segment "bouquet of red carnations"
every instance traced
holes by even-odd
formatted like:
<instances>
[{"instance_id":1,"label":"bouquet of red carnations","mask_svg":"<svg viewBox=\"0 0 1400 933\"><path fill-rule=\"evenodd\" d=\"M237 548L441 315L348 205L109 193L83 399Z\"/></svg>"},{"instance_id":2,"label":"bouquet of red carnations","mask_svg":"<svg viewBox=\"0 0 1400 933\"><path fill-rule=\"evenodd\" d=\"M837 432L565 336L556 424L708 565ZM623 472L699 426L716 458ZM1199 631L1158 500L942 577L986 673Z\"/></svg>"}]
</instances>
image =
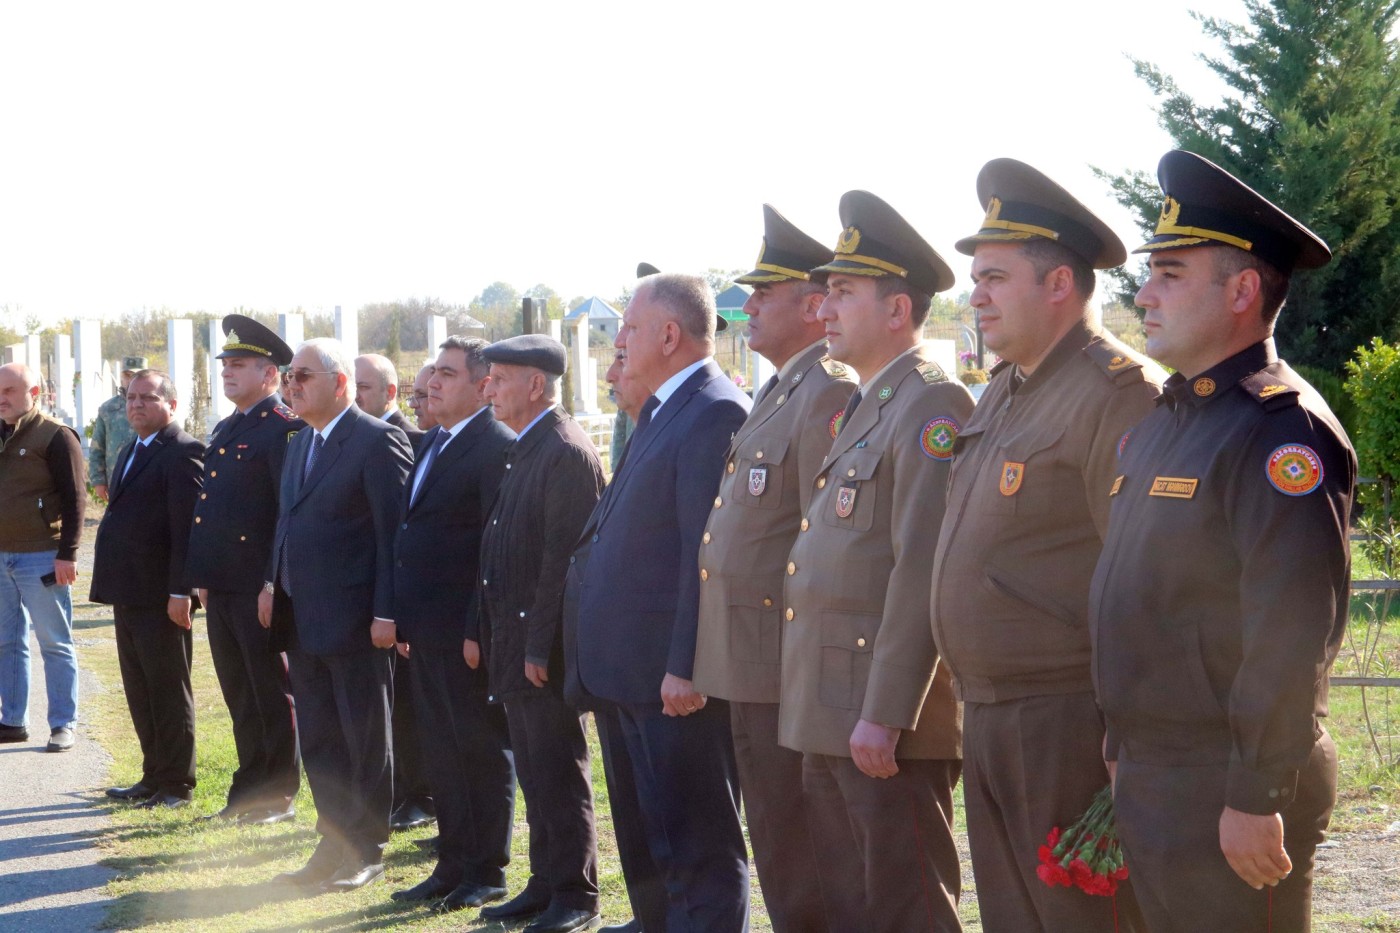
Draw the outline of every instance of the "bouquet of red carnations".
<instances>
[{"instance_id":1,"label":"bouquet of red carnations","mask_svg":"<svg viewBox=\"0 0 1400 933\"><path fill-rule=\"evenodd\" d=\"M1047 844L1039 847L1037 875L1048 886L1077 887L1089 895L1112 896L1116 892L1119 882L1128 876L1114 822L1111 786L1107 786L1095 796L1087 811L1065 832L1055 826L1047 836Z\"/></svg>"}]
</instances>

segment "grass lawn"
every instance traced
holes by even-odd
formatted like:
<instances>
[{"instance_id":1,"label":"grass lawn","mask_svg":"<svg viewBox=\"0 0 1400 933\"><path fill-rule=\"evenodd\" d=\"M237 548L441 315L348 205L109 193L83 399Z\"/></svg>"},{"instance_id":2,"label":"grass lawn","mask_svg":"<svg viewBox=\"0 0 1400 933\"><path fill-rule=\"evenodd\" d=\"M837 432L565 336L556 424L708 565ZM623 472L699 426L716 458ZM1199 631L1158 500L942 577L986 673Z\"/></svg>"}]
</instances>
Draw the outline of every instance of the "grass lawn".
<instances>
[{"instance_id":1,"label":"grass lawn","mask_svg":"<svg viewBox=\"0 0 1400 933\"><path fill-rule=\"evenodd\" d=\"M115 900L106 921L109 928L160 931L265 931L330 930L499 931L510 928L498 923L475 922L475 910L437 916L421 905L405 906L388 900L391 891L417 883L433 869L434 857L412 843L435 834L432 828L393 834L386 855L386 882L356 892L308 897L271 882L273 874L304 865L316 841L314 804L303 780L295 821L271 827L237 827L196 821L194 817L221 808L236 761L228 714L218 689L200 614L195 621L193 681L197 712L198 785L191 808L173 811L152 811L115 807L110 832L98 842L107 853L104 863L120 872L108 891ZM109 608L84 604L75 608L83 662L107 689L85 700L94 735L113 755L111 782L125 785L140 778L140 755L122 693ZM600 850L599 872L604 922L618 923L631 916L615 847L596 735L591 735ZM527 839L523 800L517 797L513 857L507 880L512 894L522 888L528 876ZM771 930L756 878L751 872L752 926L755 931ZM962 903L966 930L980 931L974 897ZM964 884L971 888L970 865L964 864Z\"/></svg>"}]
</instances>

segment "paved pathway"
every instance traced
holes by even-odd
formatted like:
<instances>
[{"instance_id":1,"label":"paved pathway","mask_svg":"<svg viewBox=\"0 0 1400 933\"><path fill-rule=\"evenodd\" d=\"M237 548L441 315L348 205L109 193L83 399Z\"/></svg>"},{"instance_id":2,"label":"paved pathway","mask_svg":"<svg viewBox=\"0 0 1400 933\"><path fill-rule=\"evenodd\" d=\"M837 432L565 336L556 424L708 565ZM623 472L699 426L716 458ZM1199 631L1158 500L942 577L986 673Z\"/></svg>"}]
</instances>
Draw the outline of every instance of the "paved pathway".
<instances>
[{"instance_id":1,"label":"paved pathway","mask_svg":"<svg viewBox=\"0 0 1400 933\"><path fill-rule=\"evenodd\" d=\"M75 749L59 755L44 752L48 736L43 666L36 643L31 640L32 675L29 743L0 745L0 929L37 933L95 930L102 921L107 903L106 885L115 873L97 864L101 854L93 840L109 827L104 808L94 807L95 793L105 785L110 757L89 735L80 721ZM80 696L86 700L102 689L90 672L83 670L80 681Z\"/></svg>"}]
</instances>

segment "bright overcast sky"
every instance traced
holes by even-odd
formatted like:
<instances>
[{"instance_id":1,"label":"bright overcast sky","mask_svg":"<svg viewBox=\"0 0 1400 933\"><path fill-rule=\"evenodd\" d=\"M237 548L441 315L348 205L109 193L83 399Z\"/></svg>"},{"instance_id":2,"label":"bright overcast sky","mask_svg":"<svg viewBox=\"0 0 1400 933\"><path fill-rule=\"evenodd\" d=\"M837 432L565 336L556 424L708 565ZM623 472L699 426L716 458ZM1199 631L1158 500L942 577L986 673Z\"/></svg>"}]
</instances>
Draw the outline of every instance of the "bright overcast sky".
<instances>
[{"instance_id":1,"label":"bright overcast sky","mask_svg":"<svg viewBox=\"0 0 1400 933\"><path fill-rule=\"evenodd\" d=\"M419 296L464 303L498 278L524 289L542 281L564 295L617 295L640 259L674 271L747 267L757 253L765 200L822 241L836 242L840 193L866 187L899 209L960 272L967 268L951 243L977 226L975 173L990 158L1012 155L1040 167L1096 209L1129 241L1137 235L1088 167L1152 169L1169 144L1127 56L1159 63L1193 93L1218 96L1221 86L1193 54L1217 54L1187 10L1241 20L1240 0L1200 0L1177 5L1131 0L931 2L856 2L558 3L280 3L8 3L0 7L0 303L11 319L116 316L133 309L316 311Z\"/></svg>"}]
</instances>

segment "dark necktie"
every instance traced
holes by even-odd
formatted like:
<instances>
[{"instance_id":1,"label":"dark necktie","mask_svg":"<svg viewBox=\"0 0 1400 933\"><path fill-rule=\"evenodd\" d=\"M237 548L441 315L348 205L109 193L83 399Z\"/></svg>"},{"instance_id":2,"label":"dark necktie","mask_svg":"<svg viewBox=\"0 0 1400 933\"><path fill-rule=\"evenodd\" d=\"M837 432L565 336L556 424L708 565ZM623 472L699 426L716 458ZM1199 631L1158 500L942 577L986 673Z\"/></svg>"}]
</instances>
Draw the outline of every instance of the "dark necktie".
<instances>
[{"instance_id":1,"label":"dark necktie","mask_svg":"<svg viewBox=\"0 0 1400 933\"><path fill-rule=\"evenodd\" d=\"M779 380L778 374L774 374L770 379L766 381L754 398L754 404L757 405L761 403L776 386Z\"/></svg>"},{"instance_id":2,"label":"dark necktie","mask_svg":"<svg viewBox=\"0 0 1400 933\"><path fill-rule=\"evenodd\" d=\"M614 480L620 475L629 453L635 445L638 437L642 431L650 422L653 413L661 404L655 396L650 396L639 413L636 426L629 438L612 473Z\"/></svg>"},{"instance_id":3,"label":"dark necktie","mask_svg":"<svg viewBox=\"0 0 1400 933\"><path fill-rule=\"evenodd\" d=\"M280 545L279 564L279 578L283 590L290 596L292 592L289 575L289 558L286 538L284 537ZM313 438L312 446L305 465L303 475L303 485L309 476L325 441L320 433L316 432Z\"/></svg>"},{"instance_id":4,"label":"dark necktie","mask_svg":"<svg viewBox=\"0 0 1400 933\"><path fill-rule=\"evenodd\" d=\"M844 431L846 427L851 421L851 419L862 399L862 391L858 388L852 395L849 400L842 416L840 430Z\"/></svg>"},{"instance_id":5,"label":"dark necktie","mask_svg":"<svg viewBox=\"0 0 1400 933\"><path fill-rule=\"evenodd\" d=\"M433 443L424 457L416 476L410 501L410 505L416 502L421 487L441 450L447 441L452 436L449 431L439 428L438 432L434 439Z\"/></svg>"},{"instance_id":6,"label":"dark necktie","mask_svg":"<svg viewBox=\"0 0 1400 933\"><path fill-rule=\"evenodd\" d=\"M311 449L304 468L303 479L303 484L309 476L320 453L325 439L318 431L314 437Z\"/></svg>"},{"instance_id":7,"label":"dark necktie","mask_svg":"<svg viewBox=\"0 0 1400 933\"><path fill-rule=\"evenodd\" d=\"M133 452L121 477L121 485L125 485L137 464L143 460L149 451L150 445L137 440L134 444Z\"/></svg>"}]
</instances>

